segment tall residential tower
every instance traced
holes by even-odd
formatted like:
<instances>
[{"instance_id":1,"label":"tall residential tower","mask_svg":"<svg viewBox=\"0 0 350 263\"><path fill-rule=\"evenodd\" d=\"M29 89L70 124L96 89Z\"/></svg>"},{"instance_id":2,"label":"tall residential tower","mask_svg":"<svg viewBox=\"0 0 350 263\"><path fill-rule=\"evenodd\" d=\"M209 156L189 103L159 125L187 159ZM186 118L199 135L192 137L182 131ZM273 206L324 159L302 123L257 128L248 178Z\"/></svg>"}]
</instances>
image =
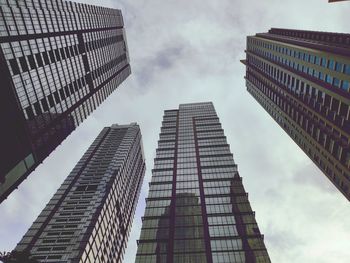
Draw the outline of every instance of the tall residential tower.
<instances>
[{"instance_id":1,"label":"tall residential tower","mask_svg":"<svg viewBox=\"0 0 350 263\"><path fill-rule=\"evenodd\" d=\"M132 223L145 171L145 164L140 131L138 124L116 125L104 128L83 156L41 213L15 249L19 251L29 251L38 262L71 263L114 262L122 262L123 257Z\"/></svg>"},{"instance_id":2,"label":"tall residential tower","mask_svg":"<svg viewBox=\"0 0 350 263\"><path fill-rule=\"evenodd\" d=\"M122 16L121 11L107 8L81 4L60 0L27 0L15 1L5 0L0 2L0 77L1 81L0 98L0 121L2 125L0 143L0 155L2 159L0 166L0 202L6 198L28 175L40 163L97 107L107 98L130 73L130 69Z\"/></svg>"},{"instance_id":3,"label":"tall residential tower","mask_svg":"<svg viewBox=\"0 0 350 263\"><path fill-rule=\"evenodd\" d=\"M212 103L181 104L179 109L166 110L163 119L148 198L146 200L146 207L136 258L136 263L167 263L196 262L207 263L262 262L266 263L270 262L263 240L250 205L235 163L218 117Z\"/></svg>"},{"instance_id":4,"label":"tall residential tower","mask_svg":"<svg viewBox=\"0 0 350 263\"><path fill-rule=\"evenodd\" d=\"M246 83L248 91L265 109L324 173L343 194L350 201L350 146L349 142L350 128L349 110L350 100L349 86L350 80L350 34L330 33L272 28L269 32L247 37L246 60L242 61L246 66Z\"/></svg>"}]
</instances>

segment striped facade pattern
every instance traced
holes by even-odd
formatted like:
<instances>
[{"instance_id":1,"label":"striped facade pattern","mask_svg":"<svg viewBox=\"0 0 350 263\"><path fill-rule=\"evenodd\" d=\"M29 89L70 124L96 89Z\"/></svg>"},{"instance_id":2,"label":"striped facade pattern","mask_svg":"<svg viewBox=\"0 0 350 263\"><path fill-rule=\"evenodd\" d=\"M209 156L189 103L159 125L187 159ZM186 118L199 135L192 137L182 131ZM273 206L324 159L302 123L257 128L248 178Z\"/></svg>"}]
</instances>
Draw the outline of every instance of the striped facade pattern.
<instances>
[{"instance_id":1,"label":"striped facade pattern","mask_svg":"<svg viewBox=\"0 0 350 263\"><path fill-rule=\"evenodd\" d=\"M273 28L267 33L258 34L247 38L246 60L242 61L246 66L246 83L248 92L252 95L334 184L345 197L350 200L350 120L349 112L350 98L350 34L280 29Z\"/></svg>"}]
</instances>

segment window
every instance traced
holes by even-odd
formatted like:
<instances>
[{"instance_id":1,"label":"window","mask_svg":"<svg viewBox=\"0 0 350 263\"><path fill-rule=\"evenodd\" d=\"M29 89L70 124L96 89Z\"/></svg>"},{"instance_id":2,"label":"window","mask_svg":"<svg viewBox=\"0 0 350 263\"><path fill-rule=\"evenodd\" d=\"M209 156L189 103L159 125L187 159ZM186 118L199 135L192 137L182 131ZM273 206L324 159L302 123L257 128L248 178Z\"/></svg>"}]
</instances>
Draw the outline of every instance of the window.
<instances>
[{"instance_id":1,"label":"window","mask_svg":"<svg viewBox=\"0 0 350 263\"><path fill-rule=\"evenodd\" d=\"M334 78L333 81L333 85L337 87L341 86L340 85L340 80L336 78Z\"/></svg>"},{"instance_id":2,"label":"window","mask_svg":"<svg viewBox=\"0 0 350 263\"><path fill-rule=\"evenodd\" d=\"M50 64L50 61L47 53L45 52L42 53L44 60L44 61L46 65Z\"/></svg>"},{"instance_id":3,"label":"window","mask_svg":"<svg viewBox=\"0 0 350 263\"><path fill-rule=\"evenodd\" d=\"M70 92L68 86L65 86L64 88L66 96L69 97L70 96Z\"/></svg>"},{"instance_id":4,"label":"window","mask_svg":"<svg viewBox=\"0 0 350 263\"><path fill-rule=\"evenodd\" d=\"M36 67L36 65L33 55L29 55L28 58L29 64L31 69L35 69Z\"/></svg>"},{"instance_id":5,"label":"window","mask_svg":"<svg viewBox=\"0 0 350 263\"><path fill-rule=\"evenodd\" d=\"M52 94L48 95L48 99L50 107L53 107L55 103L54 102L52 95L50 95Z\"/></svg>"},{"instance_id":6,"label":"window","mask_svg":"<svg viewBox=\"0 0 350 263\"><path fill-rule=\"evenodd\" d=\"M50 58L52 63L53 63L57 60L55 58L54 51L53 50L50 50L49 53Z\"/></svg>"},{"instance_id":7,"label":"window","mask_svg":"<svg viewBox=\"0 0 350 263\"><path fill-rule=\"evenodd\" d=\"M32 109L31 106L27 106L29 107L25 108L26 113L28 117L28 119L33 119L34 118L34 114Z\"/></svg>"},{"instance_id":8,"label":"window","mask_svg":"<svg viewBox=\"0 0 350 263\"><path fill-rule=\"evenodd\" d=\"M349 82L345 80L342 82L342 87L340 87L344 90L348 91L349 87Z\"/></svg>"},{"instance_id":9,"label":"window","mask_svg":"<svg viewBox=\"0 0 350 263\"><path fill-rule=\"evenodd\" d=\"M320 61L321 61L319 57L316 56L315 59L315 64L320 65Z\"/></svg>"},{"instance_id":10,"label":"window","mask_svg":"<svg viewBox=\"0 0 350 263\"><path fill-rule=\"evenodd\" d=\"M36 54L35 55L37 62L38 66L41 67L44 65L43 62L42 58L40 53Z\"/></svg>"},{"instance_id":11,"label":"window","mask_svg":"<svg viewBox=\"0 0 350 263\"><path fill-rule=\"evenodd\" d=\"M344 65L344 73L348 75L350 75L350 65Z\"/></svg>"},{"instance_id":12,"label":"window","mask_svg":"<svg viewBox=\"0 0 350 263\"><path fill-rule=\"evenodd\" d=\"M336 63L332 60L329 60L328 67L329 69L333 70L334 69L334 65Z\"/></svg>"},{"instance_id":13,"label":"window","mask_svg":"<svg viewBox=\"0 0 350 263\"><path fill-rule=\"evenodd\" d=\"M54 93L54 97L57 104L58 103L60 102L60 99L57 91L55 91Z\"/></svg>"},{"instance_id":14,"label":"window","mask_svg":"<svg viewBox=\"0 0 350 263\"><path fill-rule=\"evenodd\" d=\"M9 60L9 61L13 74L16 75L20 73L20 70L16 59L13 59Z\"/></svg>"},{"instance_id":15,"label":"window","mask_svg":"<svg viewBox=\"0 0 350 263\"><path fill-rule=\"evenodd\" d=\"M62 88L60 89L59 90L62 101L63 100L65 99L65 96L63 88Z\"/></svg>"},{"instance_id":16,"label":"window","mask_svg":"<svg viewBox=\"0 0 350 263\"><path fill-rule=\"evenodd\" d=\"M336 62L335 70L339 72L342 72L343 64L338 62Z\"/></svg>"},{"instance_id":17,"label":"window","mask_svg":"<svg viewBox=\"0 0 350 263\"><path fill-rule=\"evenodd\" d=\"M320 80L324 80L324 73L323 72L319 72L319 78Z\"/></svg>"},{"instance_id":18,"label":"window","mask_svg":"<svg viewBox=\"0 0 350 263\"><path fill-rule=\"evenodd\" d=\"M60 55L60 53L58 49L56 49L55 52L57 60L58 61L60 61L61 60Z\"/></svg>"},{"instance_id":19,"label":"window","mask_svg":"<svg viewBox=\"0 0 350 263\"><path fill-rule=\"evenodd\" d=\"M21 57L19 58L23 73L24 72L25 72L29 70L26 59L24 58L26 57Z\"/></svg>"},{"instance_id":20,"label":"window","mask_svg":"<svg viewBox=\"0 0 350 263\"><path fill-rule=\"evenodd\" d=\"M37 115L40 115L42 112L41 108L39 104L39 102L35 102L34 104L34 108L36 112Z\"/></svg>"},{"instance_id":21,"label":"window","mask_svg":"<svg viewBox=\"0 0 350 263\"><path fill-rule=\"evenodd\" d=\"M48 111L49 109L47 102L45 98L43 98L42 100L41 98L41 103L44 110L44 111Z\"/></svg>"},{"instance_id":22,"label":"window","mask_svg":"<svg viewBox=\"0 0 350 263\"><path fill-rule=\"evenodd\" d=\"M64 48L61 48L60 51L61 57L62 59L66 59L66 54L65 56Z\"/></svg>"},{"instance_id":23,"label":"window","mask_svg":"<svg viewBox=\"0 0 350 263\"><path fill-rule=\"evenodd\" d=\"M325 79L327 83L332 84L332 77L330 75L326 74L326 79Z\"/></svg>"},{"instance_id":24,"label":"window","mask_svg":"<svg viewBox=\"0 0 350 263\"><path fill-rule=\"evenodd\" d=\"M69 47L65 47L64 50L65 48L66 57L69 58L71 56Z\"/></svg>"}]
</instances>

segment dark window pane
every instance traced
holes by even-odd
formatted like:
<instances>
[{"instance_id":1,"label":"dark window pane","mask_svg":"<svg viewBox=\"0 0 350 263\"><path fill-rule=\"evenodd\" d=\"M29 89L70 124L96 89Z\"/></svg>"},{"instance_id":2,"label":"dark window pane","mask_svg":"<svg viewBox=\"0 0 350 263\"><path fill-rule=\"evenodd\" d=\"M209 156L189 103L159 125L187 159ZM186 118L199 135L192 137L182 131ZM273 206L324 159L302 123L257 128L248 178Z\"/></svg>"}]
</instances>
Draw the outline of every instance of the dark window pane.
<instances>
[{"instance_id":1,"label":"dark window pane","mask_svg":"<svg viewBox=\"0 0 350 263\"><path fill-rule=\"evenodd\" d=\"M52 50L50 50L49 53L50 58L52 63L54 63L56 60L54 55L54 51Z\"/></svg>"},{"instance_id":2,"label":"dark window pane","mask_svg":"<svg viewBox=\"0 0 350 263\"><path fill-rule=\"evenodd\" d=\"M76 81L72 84L74 84L74 87L76 91L79 89L77 82Z\"/></svg>"},{"instance_id":3,"label":"dark window pane","mask_svg":"<svg viewBox=\"0 0 350 263\"><path fill-rule=\"evenodd\" d=\"M30 105L29 107L25 108L26 114L27 114L29 119L33 119L34 118L34 114L32 109Z\"/></svg>"},{"instance_id":4,"label":"dark window pane","mask_svg":"<svg viewBox=\"0 0 350 263\"><path fill-rule=\"evenodd\" d=\"M79 52L78 45L75 45L74 48L75 50L75 54L79 54Z\"/></svg>"},{"instance_id":5,"label":"dark window pane","mask_svg":"<svg viewBox=\"0 0 350 263\"><path fill-rule=\"evenodd\" d=\"M85 191L86 187L86 185L81 185L83 186L78 186L76 189L76 191Z\"/></svg>"},{"instance_id":6,"label":"dark window pane","mask_svg":"<svg viewBox=\"0 0 350 263\"><path fill-rule=\"evenodd\" d=\"M25 57L21 57L19 58L23 73L24 72L25 72L29 70Z\"/></svg>"},{"instance_id":7,"label":"dark window pane","mask_svg":"<svg viewBox=\"0 0 350 263\"><path fill-rule=\"evenodd\" d=\"M65 52L64 48L61 48L60 50L61 58L64 59L66 58Z\"/></svg>"},{"instance_id":8,"label":"dark window pane","mask_svg":"<svg viewBox=\"0 0 350 263\"><path fill-rule=\"evenodd\" d=\"M39 104L39 102L35 102L34 104L34 108L36 112L37 115L40 115L42 112L41 108Z\"/></svg>"},{"instance_id":9,"label":"dark window pane","mask_svg":"<svg viewBox=\"0 0 350 263\"><path fill-rule=\"evenodd\" d=\"M52 95L50 95L52 94L48 95L48 99L50 107L53 107L55 105Z\"/></svg>"},{"instance_id":10,"label":"dark window pane","mask_svg":"<svg viewBox=\"0 0 350 263\"><path fill-rule=\"evenodd\" d=\"M68 86L65 86L64 89L66 96L69 97L70 96L70 92Z\"/></svg>"},{"instance_id":11,"label":"dark window pane","mask_svg":"<svg viewBox=\"0 0 350 263\"><path fill-rule=\"evenodd\" d=\"M72 84L70 83L69 85L70 93L73 94L75 92Z\"/></svg>"},{"instance_id":12,"label":"dark window pane","mask_svg":"<svg viewBox=\"0 0 350 263\"><path fill-rule=\"evenodd\" d=\"M41 103L44 110L44 111L48 111L49 109L47 102L45 98L43 98L42 100L41 98Z\"/></svg>"},{"instance_id":13,"label":"dark window pane","mask_svg":"<svg viewBox=\"0 0 350 263\"><path fill-rule=\"evenodd\" d=\"M47 52L43 52L42 54L44 59L44 61L46 65L50 64L50 62Z\"/></svg>"},{"instance_id":14,"label":"dark window pane","mask_svg":"<svg viewBox=\"0 0 350 263\"><path fill-rule=\"evenodd\" d=\"M82 54L84 53L85 47L84 49L84 44L79 44L78 49L79 47L79 53Z\"/></svg>"},{"instance_id":15,"label":"dark window pane","mask_svg":"<svg viewBox=\"0 0 350 263\"><path fill-rule=\"evenodd\" d=\"M74 56L75 54L73 46L71 46L69 47L71 56Z\"/></svg>"},{"instance_id":16,"label":"dark window pane","mask_svg":"<svg viewBox=\"0 0 350 263\"><path fill-rule=\"evenodd\" d=\"M65 47L66 57L69 58L71 56L69 47Z\"/></svg>"},{"instance_id":17,"label":"dark window pane","mask_svg":"<svg viewBox=\"0 0 350 263\"><path fill-rule=\"evenodd\" d=\"M60 102L60 99L57 91L55 91L54 93L54 97L57 104L58 103Z\"/></svg>"},{"instance_id":18,"label":"dark window pane","mask_svg":"<svg viewBox=\"0 0 350 263\"><path fill-rule=\"evenodd\" d=\"M65 95L63 90L62 87L59 91L60 93L61 99L64 100L65 99Z\"/></svg>"},{"instance_id":19,"label":"dark window pane","mask_svg":"<svg viewBox=\"0 0 350 263\"><path fill-rule=\"evenodd\" d=\"M16 59L13 59L9 60L9 61L13 74L16 75L20 73L20 70Z\"/></svg>"},{"instance_id":20,"label":"dark window pane","mask_svg":"<svg viewBox=\"0 0 350 263\"><path fill-rule=\"evenodd\" d=\"M43 65L43 61L40 53L36 53L38 54L35 54L36 59L39 67L42 67Z\"/></svg>"},{"instance_id":21,"label":"dark window pane","mask_svg":"<svg viewBox=\"0 0 350 263\"><path fill-rule=\"evenodd\" d=\"M88 185L87 190L88 191L93 191L97 190L97 185Z\"/></svg>"},{"instance_id":22,"label":"dark window pane","mask_svg":"<svg viewBox=\"0 0 350 263\"><path fill-rule=\"evenodd\" d=\"M82 85L80 80L77 80L77 82L80 90L82 87Z\"/></svg>"},{"instance_id":23,"label":"dark window pane","mask_svg":"<svg viewBox=\"0 0 350 263\"><path fill-rule=\"evenodd\" d=\"M56 60L59 61L61 60L60 53L58 49L55 50Z\"/></svg>"},{"instance_id":24,"label":"dark window pane","mask_svg":"<svg viewBox=\"0 0 350 263\"><path fill-rule=\"evenodd\" d=\"M29 55L28 58L29 64L31 69L35 69L36 67L36 65L33 55Z\"/></svg>"}]
</instances>

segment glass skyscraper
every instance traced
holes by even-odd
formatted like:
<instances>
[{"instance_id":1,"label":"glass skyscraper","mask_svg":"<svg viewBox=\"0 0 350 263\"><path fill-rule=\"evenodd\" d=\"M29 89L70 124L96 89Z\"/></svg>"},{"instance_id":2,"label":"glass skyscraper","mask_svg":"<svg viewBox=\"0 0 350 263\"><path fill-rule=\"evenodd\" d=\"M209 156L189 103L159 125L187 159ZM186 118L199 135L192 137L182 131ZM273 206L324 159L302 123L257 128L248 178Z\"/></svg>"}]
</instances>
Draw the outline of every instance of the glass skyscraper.
<instances>
[{"instance_id":1,"label":"glass skyscraper","mask_svg":"<svg viewBox=\"0 0 350 263\"><path fill-rule=\"evenodd\" d=\"M107 98L130 73L128 54L121 11L102 7L81 4L60 0L2 0L0 4L0 75L1 79L0 100L0 120L2 124L0 143L0 155L2 159L0 167L0 202L26 178L28 174L52 152L101 102Z\"/></svg>"},{"instance_id":2,"label":"glass skyscraper","mask_svg":"<svg viewBox=\"0 0 350 263\"><path fill-rule=\"evenodd\" d=\"M136 263L199 263L270 262L270 260L248 199L231 152L219 120L212 103L206 103L181 104L178 109L165 111L150 185L142 227L136 258Z\"/></svg>"},{"instance_id":3,"label":"glass skyscraper","mask_svg":"<svg viewBox=\"0 0 350 263\"><path fill-rule=\"evenodd\" d=\"M16 248L17 251L29 251L33 257L40 262L69 263L122 262L123 256L127 242L145 171L145 164L140 130L138 124L122 125L114 125L104 128L83 156L30 228Z\"/></svg>"},{"instance_id":4,"label":"glass skyscraper","mask_svg":"<svg viewBox=\"0 0 350 263\"><path fill-rule=\"evenodd\" d=\"M287 133L324 173L343 194L350 201L350 146L349 142L350 128L349 110L350 100L349 86L350 80L350 34L280 29L273 28L267 33L262 33L247 37L246 60L242 61L246 66L246 83L248 92L256 99Z\"/></svg>"}]
</instances>

